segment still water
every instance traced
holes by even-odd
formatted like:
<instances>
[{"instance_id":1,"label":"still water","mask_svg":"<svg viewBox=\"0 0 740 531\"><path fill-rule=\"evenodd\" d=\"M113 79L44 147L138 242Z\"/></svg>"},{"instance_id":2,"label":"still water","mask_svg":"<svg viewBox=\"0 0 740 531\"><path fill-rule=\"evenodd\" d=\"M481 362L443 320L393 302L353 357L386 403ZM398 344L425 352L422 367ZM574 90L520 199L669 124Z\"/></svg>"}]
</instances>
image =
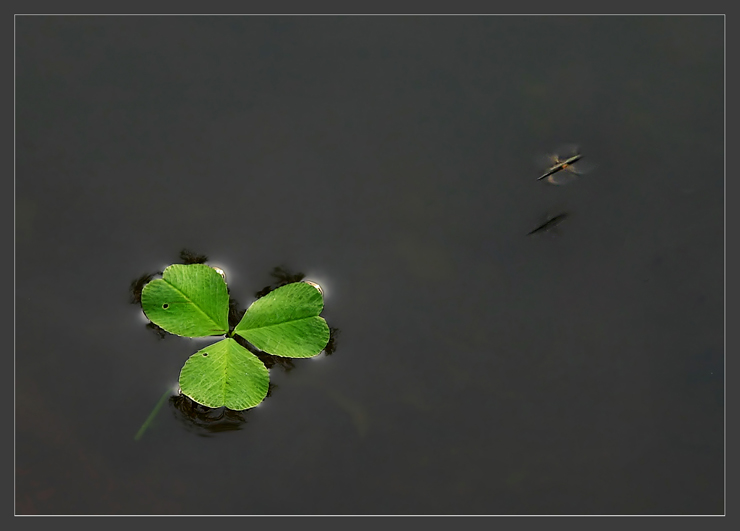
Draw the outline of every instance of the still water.
<instances>
[{"instance_id":1,"label":"still water","mask_svg":"<svg viewBox=\"0 0 740 531\"><path fill-rule=\"evenodd\" d=\"M724 138L724 19L714 17L32 17L16 17L15 512L19 514L718 514L724 513L723 176ZM130 297L131 282L179 261L186 248L226 271L231 294L244 308L275 281L275 268L304 275L325 289L325 319L337 332L331 354L271 367L271 393L259 407L242 413L212 412L210 420L175 396L179 371L186 358L211 341L157 336ZM563 187L536 179L547 170L534 161L573 142L594 169ZM160 400L163 406L138 439L137 432Z\"/></svg>"}]
</instances>

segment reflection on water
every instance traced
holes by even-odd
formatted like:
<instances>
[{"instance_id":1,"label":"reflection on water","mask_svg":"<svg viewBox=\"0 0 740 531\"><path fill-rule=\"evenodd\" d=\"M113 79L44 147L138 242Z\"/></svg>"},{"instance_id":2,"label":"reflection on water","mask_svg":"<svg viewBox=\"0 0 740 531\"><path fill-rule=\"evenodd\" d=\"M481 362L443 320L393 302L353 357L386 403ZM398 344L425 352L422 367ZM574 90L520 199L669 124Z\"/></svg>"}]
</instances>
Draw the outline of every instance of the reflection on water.
<instances>
[{"instance_id":1,"label":"reflection on water","mask_svg":"<svg viewBox=\"0 0 740 531\"><path fill-rule=\"evenodd\" d=\"M301 272L292 272L287 268L275 266L270 274L275 280L274 282L260 290L254 293L257 298L265 296L273 290L288 284L303 281L305 277L305 274Z\"/></svg>"},{"instance_id":2,"label":"reflection on water","mask_svg":"<svg viewBox=\"0 0 740 531\"><path fill-rule=\"evenodd\" d=\"M246 417L253 408L242 411L235 411L224 407L216 408L210 408L197 403L185 395L179 394L169 398L169 403L175 416L188 430L202 437L210 437L219 433L236 431L240 430L247 421ZM266 398L270 397L272 392L278 386L270 382Z\"/></svg>"},{"instance_id":3,"label":"reflection on water","mask_svg":"<svg viewBox=\"0 0 740 531\"><path fill-rule=\"evenodd\" d=\"M141 296L144 286L148 283L157 275L162 275L161 271L156 273L149 273L141 275L140 277L131 282L130 287L130 302L133 304L141 304Z\"/></svg>"},{"instance_id":4,"label":"reflection on water","mask_svg":"<svg viewBox=\"0 0 740 531\"><path fill-rule=\"evenodd\" d=\"M206 255L194 253L187 249L182 249L179 256L183 264L204 264L209 259Z\"/></svg>"}]
</instances>

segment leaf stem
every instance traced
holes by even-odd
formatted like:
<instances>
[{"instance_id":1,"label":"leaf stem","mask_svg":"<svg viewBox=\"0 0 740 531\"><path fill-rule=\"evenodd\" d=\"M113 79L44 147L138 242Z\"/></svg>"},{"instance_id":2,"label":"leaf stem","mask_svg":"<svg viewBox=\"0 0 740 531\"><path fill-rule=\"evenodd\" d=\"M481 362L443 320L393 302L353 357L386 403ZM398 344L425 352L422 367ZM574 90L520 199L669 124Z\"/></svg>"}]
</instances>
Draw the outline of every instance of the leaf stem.
<instances>
[{"instance_id":1,"label":"leaf stem","mask_svg":"<svg viewBox=\"0 0 740 531\"><path fill-rule=\"evenodd\" d=\"M148 427L154 420L159 411L169 397L172 393L172 389L168 388L166 392L162 396L154 408L145 421L136 434L134 438L136 441L140 440L144 433Z\"/></svg>"}]
</instances>

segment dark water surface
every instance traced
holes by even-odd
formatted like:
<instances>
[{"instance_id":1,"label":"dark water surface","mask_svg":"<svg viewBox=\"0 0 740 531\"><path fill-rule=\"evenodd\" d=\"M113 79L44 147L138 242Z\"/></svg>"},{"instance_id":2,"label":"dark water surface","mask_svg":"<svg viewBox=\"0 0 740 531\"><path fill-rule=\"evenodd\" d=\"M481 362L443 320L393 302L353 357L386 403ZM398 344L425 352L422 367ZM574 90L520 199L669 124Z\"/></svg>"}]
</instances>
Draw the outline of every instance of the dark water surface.
<instances>
[{"instance_id":1,"label":"dark water surface","mask_svg":"<svg viewBox=\"0 0 740 531\"><path fill-rule=\"evenodd\" d=\"M723 17L17 17L16 22L16 514L723 514L723 300ZM245 308L268 283L275 266L303 272L326 289L325 319L339 331L334 354L271 369L271 397L220 432L197 424L168 401L139 442L133 437L190 355L208 342L171 336L160 340L128 297L132 280L178 261L183 247L201 253L226 270L231 293ZM539 182L536 156L575 141L595 169L566 187ZM553 231L529 232L563 211L568 214Z\"/></svg>"}]
</instances>

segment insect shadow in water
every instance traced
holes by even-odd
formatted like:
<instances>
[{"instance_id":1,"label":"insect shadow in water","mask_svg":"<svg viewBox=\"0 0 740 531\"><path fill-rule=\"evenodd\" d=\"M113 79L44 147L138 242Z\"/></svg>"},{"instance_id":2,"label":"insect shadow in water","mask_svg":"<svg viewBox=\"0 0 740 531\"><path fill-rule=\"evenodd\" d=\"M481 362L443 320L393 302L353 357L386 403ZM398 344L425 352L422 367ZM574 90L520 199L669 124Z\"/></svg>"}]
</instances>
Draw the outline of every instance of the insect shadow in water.
<instances>
[{"instance_id":1,"label":"insect shadow in water","mask_svg":"<svg viewBox=\"0 0 740 531\"><path fill-rule=\"evenodd\" d=\"M545 221L531 231L526 234L529 236L544 233L555 233L558 227L566 218L570 217L571 214L567 212L562 212L556 215L548 217Z\"/></svg>"}]
</instances>

